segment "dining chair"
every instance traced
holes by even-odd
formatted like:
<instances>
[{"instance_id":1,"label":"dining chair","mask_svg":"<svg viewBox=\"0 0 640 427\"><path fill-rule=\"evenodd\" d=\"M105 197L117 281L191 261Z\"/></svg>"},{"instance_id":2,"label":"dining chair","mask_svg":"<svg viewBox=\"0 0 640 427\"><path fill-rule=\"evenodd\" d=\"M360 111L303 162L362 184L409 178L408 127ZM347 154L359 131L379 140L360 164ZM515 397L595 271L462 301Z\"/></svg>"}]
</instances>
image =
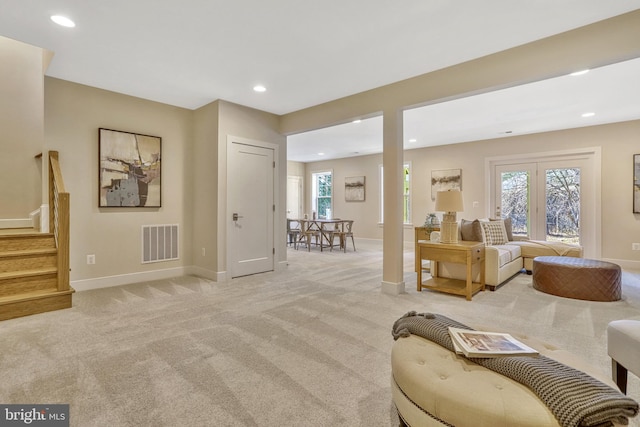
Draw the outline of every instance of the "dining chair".
<instances>
[{"instance_id":1,"label":"dining chair","mask_svg":"<svg viewBox=\"0 0 640 427\"><path fill-rule=\"evenodd\" d=\"M288 245L293 245L296 250L300 239L301 228L300 227L300 221L293 220L287 219L287 229Z\"/></svg>"},{"instance_id":2,"label":"dining chair","mask_svg":"<svg viewBox=\"0 0 640 427\"><path fill-rule=\"evenodd\" d=\"M325 224L329 227L327 228L323 228L323 234L327 241L327 245L330 249L332 251L334 243L334 239L337 235L339 238L339 233L341 232L340 223L332 223ZM334 218L334 220L341 220L338 218Z\"/></svg>"},{"instance_id":3,"label":"dining chair","mask_svg":"<svg viewBox=\"0 0 640 427\"><path fill-rule=\"evenodd\" d=\"M353 233L353 226L354 220L348 220L343 223L343 229L335 233L335 234L339 236L340 240L340 246L346 253L347 239L350 236L352 241L354 251L356 251L355 243ZM331 251L333 248L333 238L332 236L331 245Z\"/></svg>"},{"instance_id":4,"label":"dining chair","mask_svg":"<svg viewBox=\"0 0 640 427\"><path fill-rule=\"evenodd\" d=\"M301 225L300 242L304 241L307 246L309 252L310 251L312 242L312 238L315 238L316 245L320 244L321 251L322 251L321 238L321 232L318 228L313 228L313 222L311 221L301 220L300 223Z\"/></svg>"}]
</instances>

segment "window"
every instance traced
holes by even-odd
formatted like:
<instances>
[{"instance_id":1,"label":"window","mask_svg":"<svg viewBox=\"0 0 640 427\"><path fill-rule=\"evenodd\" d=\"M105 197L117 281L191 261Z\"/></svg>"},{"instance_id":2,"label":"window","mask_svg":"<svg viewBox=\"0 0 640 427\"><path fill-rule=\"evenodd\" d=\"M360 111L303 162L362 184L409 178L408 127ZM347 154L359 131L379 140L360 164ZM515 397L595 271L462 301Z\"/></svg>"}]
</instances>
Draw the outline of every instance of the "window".
<instances>
[{"instance_id":1,"label":"window","mask_svg":"<svg viewBox=\"0 0 640 427\"><path fill-rule=\"evenodd\" d=\"M410 196L411 178L411 164L409 162L403 164L403 223L407 224L411 224L411 200ZM380 205L379 209L380 217L380 223L384 223L384 180L383 167L381 164L379 169L380 175Z\"/></svg>"},{"instance_id":2,"label":"window","mask_svg":"<svg viewBox=\"0 0 640 427\"><path fill-rule=\"evenodd\" d=\"M312 210L317 213L318 218L327 218L327 211L331 212L332 208L332 171L326 171L324 172L312 173L313 188L312 189Z\"/></svg>"}]
</instances>

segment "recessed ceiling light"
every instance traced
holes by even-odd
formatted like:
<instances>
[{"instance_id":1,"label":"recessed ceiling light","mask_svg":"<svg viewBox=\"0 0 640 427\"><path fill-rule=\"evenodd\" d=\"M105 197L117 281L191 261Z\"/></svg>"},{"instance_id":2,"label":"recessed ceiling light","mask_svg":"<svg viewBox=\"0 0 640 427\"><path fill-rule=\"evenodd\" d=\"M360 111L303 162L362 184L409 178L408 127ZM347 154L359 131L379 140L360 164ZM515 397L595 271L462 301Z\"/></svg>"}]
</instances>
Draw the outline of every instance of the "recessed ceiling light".
<instances>
[{"instance_id":1,"label":"recessed ceiling light","mask_svg":"<svg viewBox=\"0 0 640 427\"><path fill-rule=\"evenodd\" d=\"M267 88L261 85L257 85L253 87L253 90L257 92L265 92Z\"/></svg>"},{"instance_id":2,"label":"recessed ceiling light","mask_svg":"<svg viewBox=\"0 0 640 427\"><path fill-rule=\"evenodd\" d=\"M582 117L586 117L585 118L594 116L596 114L593 112L589 112L582 114Z\"/></svg>"},{"instance_id":3,"label":"recessed ceiling light","mask_svg":"<svg viewBox=\"0 0 640 427\"><path fill-rule=\"evenodd\" d=\"M324 156L325 153L321 152L317 153L319 156Z\"/></svg>"},{"instance_id":4,"label":"recessed ceiling light","mask_svg":"<svg viewBox=\"0 0 640 427\"><path fill-rule=\"evenodd\" d=\"M582 70L575 72L571 73L570 76L578 76L583 75L589 72L589 69L584 69L586 70Z\"/></svg>"},{"instance_id":5,"label":"recessed ceiling light","mask_svg":"<svg viewBox=\"0 0 640 427\"><path fill-rule=\"evenodd\" d=\"M356 123L361 123L361 120L359 119L356 119L355 121L354 119L352 123L358 124Z\"/></svg>"},{"instance_id":6,"label":"recessed ceiling light","mask_svg":"<svg viewBox=\"0 0 640 427\"><path fill-rule=\"evenodd\" d=\"M70 19L64 16L58 15L53 15L52 17L51 15L51 20L57 24L62 26L71 28L75 27L76 24Z\"/></svg>"},{"instance_id":7,"label":"recessed ceiling light","mask_svg":"<svg viewBox=\"0 0 640 427\"><path fill-rule=\"evenodd\" d=\"M409 143L413 143L417 142L417 139L413 138L408 140Z\"/></svg>"}]
</instances>

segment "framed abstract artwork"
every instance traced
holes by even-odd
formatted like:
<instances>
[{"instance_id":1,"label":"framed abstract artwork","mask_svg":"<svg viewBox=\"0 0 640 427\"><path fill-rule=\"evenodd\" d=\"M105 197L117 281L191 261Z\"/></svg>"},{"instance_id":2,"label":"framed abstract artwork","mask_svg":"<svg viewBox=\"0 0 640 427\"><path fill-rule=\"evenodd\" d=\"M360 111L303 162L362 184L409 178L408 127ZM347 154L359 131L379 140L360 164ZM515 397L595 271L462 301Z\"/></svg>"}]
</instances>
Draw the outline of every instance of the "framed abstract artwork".
<instances>
[{"instance_id":1,"label":"framed abstract artwork","mask_svg":"<svg viewBox=\"0 0 640 427\"><path fill-rule=\"evenodd\" d=\"M159 137L99 128L99 207L134 207L157 208L161 206L161 138Z\"/></svg>"},{"instance_id":2,"label":"framed abstract artwork","mask_svg":"<svg viewBox=\"0 0 640 427\"><path fill-rule=\"evenodd\" d=\"M633 213L640 213L640 154L635 154L633 157Z\"/></svg>"},{"instance_id":3,"label":"framed abstract artwork","mask_svg":"<svg viewBox=\"0 0 640 427\"><path fill-rule=\"evenodd\" d=\"M364 201L365 199L365 176L357 176L353 177L345 177L345 201L349 202Z\"/></svg>"},{"instance_id":4,"label":"framed abstract artwork","mask_svg":"<svg viewBox=\"0 0 640 427\"><path fill-rule=\"evenodd\" d=\"M462 190L461 185L461 169L449 169L445 170L433 170L431 173L431 199L434 200L438 191L456 190Z\"/></svg>"}]
</instances>

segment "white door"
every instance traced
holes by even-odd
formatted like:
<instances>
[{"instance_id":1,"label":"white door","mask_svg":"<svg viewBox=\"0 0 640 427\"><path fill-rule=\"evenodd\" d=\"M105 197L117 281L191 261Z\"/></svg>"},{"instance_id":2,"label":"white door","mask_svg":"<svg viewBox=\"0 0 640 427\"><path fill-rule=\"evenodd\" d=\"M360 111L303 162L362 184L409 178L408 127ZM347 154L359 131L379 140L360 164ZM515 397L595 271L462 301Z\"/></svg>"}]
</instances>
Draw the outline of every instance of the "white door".
<instances>
[{"instance_id":1,"label":"white door","mask_svg":"<svg viewBox=\"0 0 640 427\"><path fill-rule=\"evenodd\" d=\"M579 156L575 158L566 158L522 164L501 165L495 167L494 187L495 191L494 212L496 217L511 217L514 235L527 236L532 239L547 241L559 241L583 245L585 256L596 257L595 182L589 160Z\"/></svg>"},{"instance_id":2,"label":"white door","mask_svg":"<svg viewBox=\"0 0 640 427\"><path fill-rule=\"evenodd\" d=\"M274 149L232 141L229 148L228 199L228 241L230 258L229 263L231 278L274 270L274 159Z\"/></svg>"},{"instance_id":3,"label":"white door","mask_svg":"<svg viewBox=\"0 0 640 427\"><path fill-rule=\"evenodd\" d=\"M286 214L288 219L297 219L302 218L302 177L298 176L287 176L287 210Z\"/></svg>"}]
</instances>

